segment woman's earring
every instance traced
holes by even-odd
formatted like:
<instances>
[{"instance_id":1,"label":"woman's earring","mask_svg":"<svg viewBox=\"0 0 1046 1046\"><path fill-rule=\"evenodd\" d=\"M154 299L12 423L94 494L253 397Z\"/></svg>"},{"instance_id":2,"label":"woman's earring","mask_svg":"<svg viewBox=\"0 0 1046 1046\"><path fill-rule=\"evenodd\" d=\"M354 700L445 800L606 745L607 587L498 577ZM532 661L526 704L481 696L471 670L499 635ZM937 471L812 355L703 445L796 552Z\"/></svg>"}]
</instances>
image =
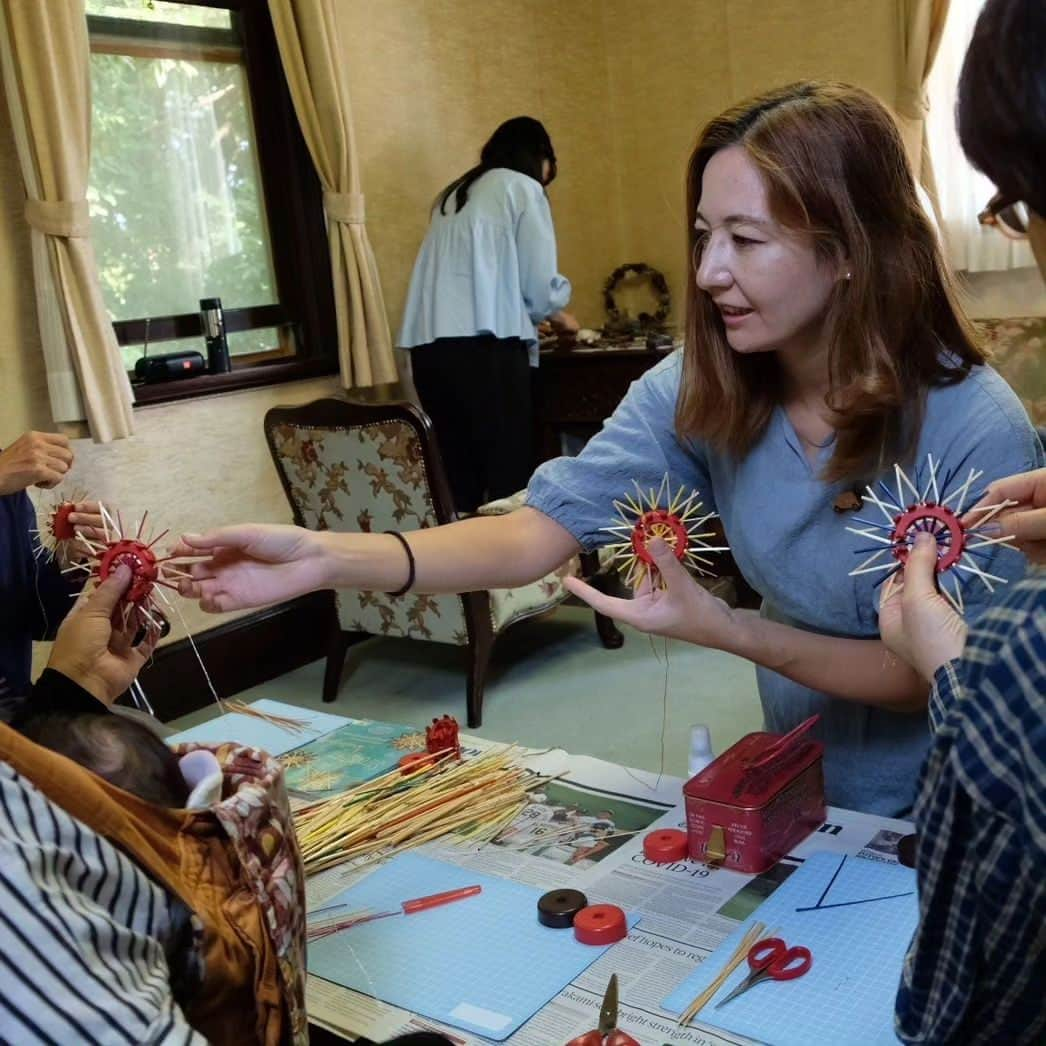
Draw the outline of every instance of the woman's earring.
<instances>
[{"instance_id":1,"label":"woman's earring","mask_svg":"<svg viewBox=\"0 0 1046 1046\"><path fill-rule=\"evenodd\" d=\"M849 269L845 274L845 278L848 282L852 279L852 273Z\"/></svg>"}]
</instances>

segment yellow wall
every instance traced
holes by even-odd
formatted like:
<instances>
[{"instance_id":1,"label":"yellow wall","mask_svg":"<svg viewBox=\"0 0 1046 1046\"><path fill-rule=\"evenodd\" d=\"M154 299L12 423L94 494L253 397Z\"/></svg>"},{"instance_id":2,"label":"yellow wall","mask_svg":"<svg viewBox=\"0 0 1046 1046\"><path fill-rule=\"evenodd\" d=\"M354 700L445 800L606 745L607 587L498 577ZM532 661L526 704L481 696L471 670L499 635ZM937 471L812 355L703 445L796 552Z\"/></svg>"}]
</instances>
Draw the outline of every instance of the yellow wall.
<instances>
[{"instance_id":1,"label":"yellow wall","mask_svg":"<svg viewBox=\"0 0 1046 1046\"><path fill-rule=\"evenodd\" d=\"M621 263L644 260L669 274L675 303L680 306L685 269L683 178L687 158L703 122L744 94L803 77L834 77L858 82L892 105L896 72L894 5L884 0L694 0L442 0L356 0L339 8L341 42L350 84L367 201L368 229L380 266L392 327L398 326L411 269L435 193L474 162L484 140L501 120L524 112L545 121L560 159L560 175L550 190L562 270L575 287L572 309L585 324L599 326L604 318L601 291L606 276Z\"/></svg>"},{"instance_id":2,"label":"yellow wall","mask_svg":"<svg viewBox=\"0 0 1046 1046\"><path fill-rule=\"evenodd\" d=\"M501 121L517 115L531 115L545 122L557 152L559 174L549 193L559 240L560 268L575 284L574 308L596 321L601 280L620 256L618 211L609 190L616 180L611 150L612 130L606 118L606 60L599 0L355 0L339 8L341 46L348 74L367 205L368 231L380 267L393 336L398 328L414 258L426 230L430 205L437 192L478 160L480 147Z\"/></svg>"},{"instance_id":3,"label":"yellow wall","mask_svg":"<svg viewBox=\"0 0 1046 1046\"><path fill-rule=\"evenodd\" d=\"M610 0L600 6L608 50L609 96L619 171L619 206L624 214L623 261L644 261L665 272L672 290L675 321L681 323L686 273L685 202L685 168L702 125L724 108L748 95L802 78L840 79L865 87L890 106L895 100L897 71L895 5L883 0L665 0L647 6L648 16L637 18L637 6L629 0Z\"/></svg>"}]
</instances>

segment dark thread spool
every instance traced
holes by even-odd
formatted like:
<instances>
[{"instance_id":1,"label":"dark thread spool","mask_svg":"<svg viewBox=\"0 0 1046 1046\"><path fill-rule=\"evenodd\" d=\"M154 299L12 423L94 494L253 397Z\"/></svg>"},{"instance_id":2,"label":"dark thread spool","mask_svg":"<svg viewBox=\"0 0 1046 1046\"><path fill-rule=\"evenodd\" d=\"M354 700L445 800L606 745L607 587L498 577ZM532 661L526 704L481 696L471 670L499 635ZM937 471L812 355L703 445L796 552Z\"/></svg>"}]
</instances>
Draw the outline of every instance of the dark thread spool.
<instances>
[{"instance_id":1,"label":"dark thread spool","mask_svg":"<svg viewBox=\"0 0 1046 1046\"><path fill-rule=\"evenodd\" d=\"M552 928L568 928L572 926L575 915L589 904L586 896L578 890L565 888L546 892L537 903L538 920L542 925Z\"/></svg>"}]
</instances>

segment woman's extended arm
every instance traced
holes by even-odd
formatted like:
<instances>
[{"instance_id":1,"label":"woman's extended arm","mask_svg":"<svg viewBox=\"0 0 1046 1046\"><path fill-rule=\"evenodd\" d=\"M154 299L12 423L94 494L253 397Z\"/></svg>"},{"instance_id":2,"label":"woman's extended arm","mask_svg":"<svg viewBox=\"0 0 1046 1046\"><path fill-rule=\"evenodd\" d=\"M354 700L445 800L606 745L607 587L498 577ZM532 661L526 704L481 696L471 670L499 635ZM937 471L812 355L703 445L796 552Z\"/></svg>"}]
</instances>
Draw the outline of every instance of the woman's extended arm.
<instances>
[{"instance_id":1,"label":"woman's extended arm","mask_svg":"<svg viewBox=\"0 0 1046 1046\"><path fill-rule=\"evenodd\" d=\"M599 612L653 634L664 635L739 655L808 687L848 700L901 712L918 711L927 705L930 686L910 666L889 652L880 640L830 637L760 618L755 611L732 610L694 581L663 542L655 541L649 547L667 587L659 589L642 588L633 599L619 599L604 595L577 579L566 578L565 585Z\"/></svg>"},{"instance_id":2,"label":"woman's extended arm","mask_svg":"<svg viewBox=\"0 0 1046 1046\"><path fill-rule=\"evenodd\" d=\"M315 532L289 526L248 524L217 529L203 535L185 535L175 554L208 557L192 567L194 581L181 583L182 594L199 599L203 610L221 612L255 607L325 588L345 588L378 591L397 591L408 579L408 560L398 539L386 534ZM447 593L512 587L534 581L562 564L581 547L566 529L535 509L523 508L502 516L477 517L442 526L404 533L415 559L415 580L411 590L423 593Z\"/></svg>"},{"instance_id":3,"label":"woman's extended arm","mask_svg":"<svg viewBox=\"0 0 1046 1046\"><path fill-rule=\"evenodd\" d=\"M880 640L831 637L760 618L756 611L734 610L733 614L739 626L732 640L728 639L720 648L744 657L810 688L840 698L899 712L918 712L927 706L931 686L912 668L892 653Z\"/></svg>"}]
</instances>

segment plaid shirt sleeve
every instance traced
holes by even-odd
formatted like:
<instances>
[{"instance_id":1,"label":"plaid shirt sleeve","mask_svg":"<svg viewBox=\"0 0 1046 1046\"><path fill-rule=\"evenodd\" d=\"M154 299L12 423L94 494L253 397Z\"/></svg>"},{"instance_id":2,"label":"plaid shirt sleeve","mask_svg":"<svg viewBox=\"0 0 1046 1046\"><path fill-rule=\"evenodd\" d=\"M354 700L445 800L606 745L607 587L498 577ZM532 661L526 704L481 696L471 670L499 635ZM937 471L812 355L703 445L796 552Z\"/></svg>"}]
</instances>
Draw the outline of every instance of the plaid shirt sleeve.
<instances>
[{"instance_id":1,"label":"plaid shirt sleeve","mask_svg":"<svg viewBox=\"0 0 1046 1046\"><path fill-rule=\"evenodd\" d=\"M921 919L908 954L897 999L896 1032L904 1043L1041 1043L1046 1035L1046 602L1046 572L1037 571L1018 584L985 613L969 637L962 660L942 666L935 678L929 712L935 736L923 770L915 812L919 835L917 863Z\"/></svg>"}]
</instances>

